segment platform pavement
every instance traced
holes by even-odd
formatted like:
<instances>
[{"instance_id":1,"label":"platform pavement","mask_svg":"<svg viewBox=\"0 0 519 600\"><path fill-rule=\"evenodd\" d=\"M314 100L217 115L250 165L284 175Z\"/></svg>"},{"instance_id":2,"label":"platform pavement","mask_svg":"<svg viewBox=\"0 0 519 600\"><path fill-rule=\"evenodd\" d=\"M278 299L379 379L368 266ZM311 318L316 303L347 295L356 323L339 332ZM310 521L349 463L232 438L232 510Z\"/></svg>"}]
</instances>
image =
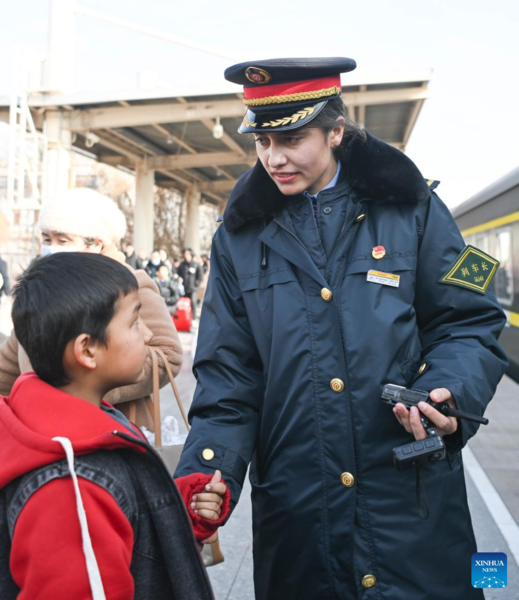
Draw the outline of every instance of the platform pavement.
<instances>
[{"instance_id":1,"label":"platform pavement","mask_svg":"<svg viewBox=\"0 0 519 600\"><path fill-rule=\"evenodd\" d=\"M506 376L499 387L495 397L486 412L491 424L487 427L481 427L476 437L471 440L469 446L515 519L519 523L519 386ZM247 478L240 501L228 523L221 531L220 538L221 546L226 559L224 563L208 570L217 600L254 600L252 554L252 521L250 501L250 485ZM508 585L506 589L485 590L485 600L519 600L519 569L507 544L468 472L466 472L468 498L478 545L478 550L482 552L505 552L508 557ZM184 362L181 372L176 380L183 401L188 409L192 400L195 384L191 369L197 331L193 333L180 333L184 354ZM176 406L172 391L165 389L161 395L162 415L173 414L180 421L180 414ZM451 598L441 600L464 600ZM450 549L446 548L447 557Z\"/></svg>"},{"instance_id":2,"label":"platform pavement","mask_svg":"<svg viewBox=\"0 0 519 600\"><path fill-rule=\"evenodd\" d=\"M487 408L485 415L489 420L489 425L480 427L478 433L471 441L470 446L472 450L494 486L498 491L517 523L519 523L519 385L506 376L499 385L498 392Z\"/></svg>"}]
</instances>

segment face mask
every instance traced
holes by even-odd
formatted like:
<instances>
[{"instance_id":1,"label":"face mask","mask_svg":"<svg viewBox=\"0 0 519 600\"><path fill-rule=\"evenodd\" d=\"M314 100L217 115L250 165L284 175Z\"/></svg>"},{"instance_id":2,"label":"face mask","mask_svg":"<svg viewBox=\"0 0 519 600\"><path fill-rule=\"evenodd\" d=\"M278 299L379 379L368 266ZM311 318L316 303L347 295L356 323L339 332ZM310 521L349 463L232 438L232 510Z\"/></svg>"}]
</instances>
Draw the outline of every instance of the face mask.
<instances>
[{"instance_id":1,"label":"face mask","mask_svg":"<svg viewBox=\"0 0 519 600\"><path fill-rule=\"evenodd\" d=\"M161 263L160 259L155 259L150 262L155 266L161 265L159 264Z\"/></svg>"},{"instance_id":2,"label":"face mask","mask_svg":"<svg viewBox=\"0 0 519 600\"><path fill-rule=\"evenodd\" d=\"M62 252L79 252L85 249L75 246L69 246L49 245L41 244L41 255L46 256L57 253Z\"/></svg>"}]
</instances>

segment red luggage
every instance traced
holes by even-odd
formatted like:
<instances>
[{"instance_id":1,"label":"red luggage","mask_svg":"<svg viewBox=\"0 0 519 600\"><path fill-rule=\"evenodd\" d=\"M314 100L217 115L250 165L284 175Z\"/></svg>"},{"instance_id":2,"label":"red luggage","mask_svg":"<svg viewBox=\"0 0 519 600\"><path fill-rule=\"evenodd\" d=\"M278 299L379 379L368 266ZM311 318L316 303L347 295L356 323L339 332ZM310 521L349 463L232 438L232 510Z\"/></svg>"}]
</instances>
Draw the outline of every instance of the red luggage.
<instances>
[{"instance_id":1,"label":"red luggage","mask_svg":"<svg viewBox=\"0 0 519 600\"><path fill-rule=\"evenodd\" d=\"M192 311L191 302L190 298L186 297L181 297L178 301L176 305L176 311L172 317L177 330L178 331L190 331L191 327L192 319Z\"/></svg>"}]
</instances>

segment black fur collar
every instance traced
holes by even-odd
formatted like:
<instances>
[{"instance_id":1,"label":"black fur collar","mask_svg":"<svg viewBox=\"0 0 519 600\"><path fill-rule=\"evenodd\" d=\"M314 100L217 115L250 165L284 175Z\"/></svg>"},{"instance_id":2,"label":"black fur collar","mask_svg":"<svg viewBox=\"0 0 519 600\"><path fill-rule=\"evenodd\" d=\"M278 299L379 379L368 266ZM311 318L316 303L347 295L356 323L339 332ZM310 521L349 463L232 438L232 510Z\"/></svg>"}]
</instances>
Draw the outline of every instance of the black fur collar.
<instances>
[{"instance_id":1,"label":"black fur collar","mask_svg":"<svg viewBox=\"0 0 519 600\"><path fill-rule=\"evenodd\" d=\"M427 184L415 164L403 153L366 132L367 139L355 138L349 143L347 151L341 159L341 163L349 183L355 191L372 201L382 203L415 203L427 200L430 194ZM288 197L283 195L258 160L255 166L245 173L238 181L230 196L224 215L224 223L226 230L233 234L246 222L255 219L279 214L288 201Z\"/></svg>"}]
</instances>

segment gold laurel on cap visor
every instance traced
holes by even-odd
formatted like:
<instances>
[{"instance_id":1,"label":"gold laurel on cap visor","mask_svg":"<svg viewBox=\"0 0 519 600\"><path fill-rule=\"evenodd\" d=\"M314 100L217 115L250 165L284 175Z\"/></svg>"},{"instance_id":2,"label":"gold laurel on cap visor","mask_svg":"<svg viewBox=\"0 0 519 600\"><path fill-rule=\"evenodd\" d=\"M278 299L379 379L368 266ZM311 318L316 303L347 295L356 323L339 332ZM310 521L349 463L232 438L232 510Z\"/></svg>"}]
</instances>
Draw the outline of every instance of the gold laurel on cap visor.
<instances>
[{"instance_id":1,"label":"gold laurel on cap visor","mask_svg":"<svg viewBox=\"0 0 519 600\"><path fill-rule=\"evenodd\" d=\"M334 86L329 88L307 92L301 92L297 93L272 96L250 99L244 99L244 105L248 107L261 106L265 106L275 104L285 104L291 102L306 101L315 100L323 98L328 98L332 96L337 96L341 94L341 88Z\"/></svg>"},{"instance_id":2,"label":"gold laurel on cap visor","mask_svg":"<svg viewBox=\"0 0 519 600\"><path fill-rule=\"evenodd\" d=\"M247 112L238 130L238 133L267 132L281 132L296 129L310 123L323 109L327 102L326 100L309 106L302 105L298 106L286 107L283 112L265 112L257 113L250 109Z\"/></svg>"}]
</instances>

